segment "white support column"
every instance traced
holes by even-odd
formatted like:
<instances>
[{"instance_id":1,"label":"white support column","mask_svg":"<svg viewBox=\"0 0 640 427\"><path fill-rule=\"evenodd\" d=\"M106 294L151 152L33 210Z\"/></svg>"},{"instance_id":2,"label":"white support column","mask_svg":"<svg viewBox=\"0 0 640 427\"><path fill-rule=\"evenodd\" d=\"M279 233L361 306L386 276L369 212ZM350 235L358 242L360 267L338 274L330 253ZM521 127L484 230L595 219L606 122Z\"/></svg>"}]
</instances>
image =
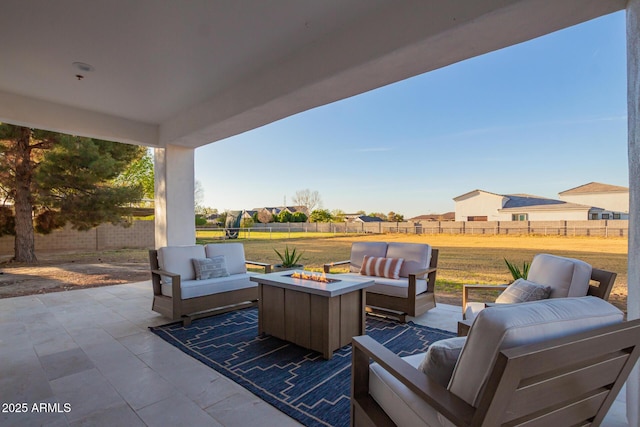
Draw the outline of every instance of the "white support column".
<instances>
[{"instance_id":1,"label":"white support column","mask_svg":"<svg viewBox=\"0 0 640 427\"><path fill-rule=\"evenodd\" d=\"M627 315L629 320L640 318L640 0L630 0L627 5L626 16L627 38L627 69L628 91L628 152L630 196L629 215L628 273L628 292ZM629 426L640 426L640 364L637 363L627 382L627 417Z\"/></svg>"},{"instance_id":2,"label":"white support column","mask_svg":"<svg viewBox=\"0 0 640 427\"><path fill-rule=\"evenodd\" d=\"M168 145L164 148L155 148L154 153L155 191L155 243L156 247L172 245L195 245L194 178L194 149Z\"/></svg>"}]
</instances>

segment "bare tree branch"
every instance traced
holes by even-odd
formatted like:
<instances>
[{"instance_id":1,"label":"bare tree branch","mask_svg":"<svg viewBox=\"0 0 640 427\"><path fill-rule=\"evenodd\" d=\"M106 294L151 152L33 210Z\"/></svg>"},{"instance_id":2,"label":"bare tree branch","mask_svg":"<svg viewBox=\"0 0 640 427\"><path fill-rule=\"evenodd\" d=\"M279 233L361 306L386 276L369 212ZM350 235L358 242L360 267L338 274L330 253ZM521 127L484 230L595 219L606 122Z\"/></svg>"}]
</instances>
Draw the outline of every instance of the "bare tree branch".
<instances>
[{"instance_id":1,"label":"bare tree branch","mask_svg":"<svg viewBox=\"0 0 640 427\"><path fill-rule=\"evenodd\" d=\"M307 211L306 214L308 215L317 208L322 208L322 203L321 196L317 190L312 191L309 189L302 190L298 190L295 194L292 199L293 203L297 206L301 206L305 207Z\"/></svg>"}]
</instances>

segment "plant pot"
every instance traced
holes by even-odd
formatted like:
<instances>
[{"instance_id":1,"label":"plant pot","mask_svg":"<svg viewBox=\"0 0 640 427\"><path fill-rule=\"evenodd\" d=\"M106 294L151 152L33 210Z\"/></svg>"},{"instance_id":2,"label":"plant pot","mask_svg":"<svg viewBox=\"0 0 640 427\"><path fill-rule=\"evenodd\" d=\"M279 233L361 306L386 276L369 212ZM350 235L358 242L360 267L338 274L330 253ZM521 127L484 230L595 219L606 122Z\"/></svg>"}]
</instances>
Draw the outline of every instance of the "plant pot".
<instances>
[{"instance_id":1,"label":"plant pot","mask_svg":"<svg viewBox=\"0 0 640 427\"><path fill-rule=\"evenodd\" d=\"M293 270L302 270L304 269L304 265L300 264L298 264L291 266L286 267L281 264L275 264L277 265L273 265L272 272L286 271Z\"/></svg>"}]
</instances>

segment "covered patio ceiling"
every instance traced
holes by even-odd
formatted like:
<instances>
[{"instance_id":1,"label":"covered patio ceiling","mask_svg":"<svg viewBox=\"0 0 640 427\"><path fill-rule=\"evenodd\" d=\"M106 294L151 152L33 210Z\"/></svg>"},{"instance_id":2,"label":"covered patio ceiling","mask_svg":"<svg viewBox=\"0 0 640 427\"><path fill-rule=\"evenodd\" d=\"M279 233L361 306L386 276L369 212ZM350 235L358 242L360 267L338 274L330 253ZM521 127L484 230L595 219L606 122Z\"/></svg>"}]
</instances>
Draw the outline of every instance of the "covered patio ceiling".
<instances>
[{"instance_id":1,"label":"covered patio ceiling","mask_svg":"<svg viewBox=\"0 0 640 427\"><path fill-rule=\"evenodd\" d=\"M56 0L3 0L0 16L0 122L161 148L156 153L156 244L192 244L195 239L193 224L193 149L309 109L355 95L494 50L499 49L623 9L627 10L630 200L628 317L640 318L640 229L637 225L640 211L640 141L639 70L640 56L640 0L483 0L469 1L415 0L275 0L271 1L247 0ZM639 425L640 369L637 365L626 386L629 425Z\"/></svg>"},{"instance_id":2,"label":"covered patio ceiling","mask_svg":"<svg viewBox=\"0 0 640 427\"><path fill-rule=\"evenodd\" d=\"M168 0L48 1L4 0L0 20L0 121L75 134L157 147L172 145L195 148L272 122L296 113L357 94L625 8L625 0L492 0L457 2L433 0L282 0L274 1L236 0L232 1L198 0L179 2Z\"/></svg>"}]
</instances>

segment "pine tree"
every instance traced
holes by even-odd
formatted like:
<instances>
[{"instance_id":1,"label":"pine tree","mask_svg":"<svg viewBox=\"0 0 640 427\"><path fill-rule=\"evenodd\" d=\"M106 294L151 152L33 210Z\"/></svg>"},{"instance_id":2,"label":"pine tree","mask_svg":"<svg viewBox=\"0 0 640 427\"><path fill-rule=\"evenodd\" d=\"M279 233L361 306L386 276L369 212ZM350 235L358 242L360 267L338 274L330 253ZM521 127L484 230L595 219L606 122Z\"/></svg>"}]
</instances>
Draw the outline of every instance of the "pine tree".
<instances>
[{"instance_id":1,"label":"pine tree","mask_svg":"<svg viewBox=\"0 0 640 427\"><path fill-rule=\"evenodd\" d=\"M130 163L144 156L146 149L142 147L62 134L0 123L0 194L5 195L5 206L0 211L0 233L15 234L14 260L27 263L36 262L34 232L48 233L69 223L77 230L86 230L105 222L116 224L126 224L127 206L142 199L142 185L115 185L116 179ZM13 201L13 212L8 208L6 201Z\"/></svg>"}]
</instances>

